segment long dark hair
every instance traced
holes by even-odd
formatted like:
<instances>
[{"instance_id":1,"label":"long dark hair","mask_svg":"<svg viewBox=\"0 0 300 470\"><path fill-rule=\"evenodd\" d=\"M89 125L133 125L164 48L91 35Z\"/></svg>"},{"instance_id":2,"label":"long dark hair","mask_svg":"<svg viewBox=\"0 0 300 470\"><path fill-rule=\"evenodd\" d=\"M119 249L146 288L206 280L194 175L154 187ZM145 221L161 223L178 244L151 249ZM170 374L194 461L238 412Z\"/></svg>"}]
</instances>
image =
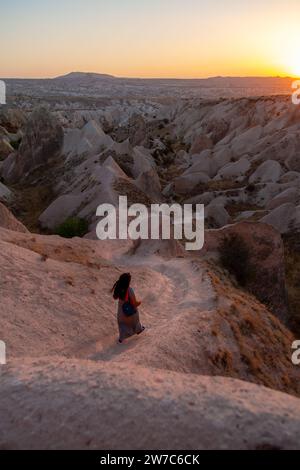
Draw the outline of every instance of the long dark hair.
<instances>
[{"instance_id":1,"label":"long dark hair","mask_svg":"<svg viewBox=\"0 0 300 470\"><path fill-rule=\"evenodd\" d=\"M115 283L112 289L114 299L119 299L124 300L131 281L131 274L129 273L125 273L120 276L119 280Z\"/></svg>"}]
</instances>

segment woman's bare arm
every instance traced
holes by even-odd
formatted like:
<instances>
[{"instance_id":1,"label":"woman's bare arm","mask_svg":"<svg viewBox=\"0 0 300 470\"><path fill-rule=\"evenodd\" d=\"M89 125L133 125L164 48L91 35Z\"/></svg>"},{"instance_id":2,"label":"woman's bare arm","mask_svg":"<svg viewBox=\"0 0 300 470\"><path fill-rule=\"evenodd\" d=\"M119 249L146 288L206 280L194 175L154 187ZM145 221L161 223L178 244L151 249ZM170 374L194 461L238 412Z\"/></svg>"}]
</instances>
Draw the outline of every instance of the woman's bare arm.
<instances>
[{"instance_id":1,"label":"woman's bare arm","mask_svg":"<svg viewBox=\"0 0 300 470\"><path fill-rule=\"evenodd\" d=\"M133 290L130 290L130 300L132 305L136 308L140 306L141 305L141 301L137 301L135 294Z\"/></svg>"}]
</instances>

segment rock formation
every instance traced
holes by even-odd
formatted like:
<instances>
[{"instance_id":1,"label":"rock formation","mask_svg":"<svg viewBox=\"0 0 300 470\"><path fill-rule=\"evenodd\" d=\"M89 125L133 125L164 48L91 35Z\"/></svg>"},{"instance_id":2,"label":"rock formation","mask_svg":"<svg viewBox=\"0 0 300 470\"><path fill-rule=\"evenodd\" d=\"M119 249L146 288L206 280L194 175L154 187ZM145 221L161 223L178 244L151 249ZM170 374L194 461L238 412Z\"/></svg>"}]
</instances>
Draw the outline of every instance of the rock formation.
<instances>
[{"instance_id":1,"label":"rock formation","mask_svg":"<svg viewBox=\"0 0 300 470\"><path fill-rule=\"evenodd\" d=\"M6 182L10 183L23 182L28 181L34 177L34 171L48 163L52 159L56 157L61 148L63 140L63 132L61 127L47 109L41 107L34 110L26 124L24 130L24 136L17 152L10 155L4 162L1 169L2 175Z\"/></svg>"},{"instance_id":2,"label":"rock formation","mask_svg":"<svg viewBox=\"0 0 300 470\"><path fill-rule=\"evenodd\" d=\"M224 239L239 236L245 243L249 253L248 266L244 268L248 270L248 277L246 281L247 288L252 292L276 314L284 323L288 323L288 318L287 297L285 289L285 278L284 249L282 240L279 233L270 225L266 224L259 224L251 222L241 222L236 224L226 226L222 229L218 230L210 230L206 231L205 242L204 248L201 253L202 257L205 253L220 253ZM233 256L239 257L239 252L233 253Z\"/></svg>"},{"instance_id":3,"label":"rock formation","mask_svg":"<svg viewBox=\"0 0 300 470\"><path fill-rule=\"evenodd\" d=\"M22 103L27 114L6 107L0 114L0 199L23 217L19 201L28 194L37 231L51 233L70 216L85 219L89 227L85 238L64 239L57 236L31 233L0 203L1 336L7 344L8 364L3 370L0 403L1 422L0 448L66 448L99 449L133 448L127 434L135 436L135 448L180 449L287 449L299 447L300 415L300 369L291 363L293 335L290 316L297 317L297 275L289 285L285 237L297 239L300 229L299 109L290 104L290 96L231 99L193 99L195 91L181 87L180 94L192 93L183 99L175 99L164 83L162 95L147 98L147 86L139 81L140 98L103 97L103 90L110 88L120 91L118 79L76 74L50 83L64 91L57 102L42 98L49 106L32 110L31 102ZM205 246L200 252L186 252L183 243L176 240L96 241L97 207L102 203L118 204L119 195L127 195L129 204L137 202L149 206L155 202L205 204ZM130 270L137 293L143 302L139 313L147 331L121 345L117 343L116 307L110 289L121 273ZM81 95L85 85L92 94L101 82L101 96ZM82 81L82 88L70 98L65 87L75 87ZM293 264L293 252L290 248L288 255L289 266ZM40 187L50 188L43 200ZM131 94L136 85L126 82Z\"/></svg>"}]
</instances>

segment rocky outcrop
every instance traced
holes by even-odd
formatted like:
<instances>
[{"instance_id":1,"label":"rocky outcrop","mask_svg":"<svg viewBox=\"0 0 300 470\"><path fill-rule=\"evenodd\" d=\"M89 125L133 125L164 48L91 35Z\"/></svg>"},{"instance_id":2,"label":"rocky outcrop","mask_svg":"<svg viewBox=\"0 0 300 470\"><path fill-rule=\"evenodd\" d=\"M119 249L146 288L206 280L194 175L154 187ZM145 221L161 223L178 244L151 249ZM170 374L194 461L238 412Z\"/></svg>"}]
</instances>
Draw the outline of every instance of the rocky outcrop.
<instances>
[{"instance_id":1,"label":"rocky outcrop","mask_svg":"<svg viewBox=\"0 0 300 470\"><path fill-rule=\"evenodd\" d=\"M220 170L215 178L215 180L221 180L223 179L235 181L242 181L244 178L251 165L250 165L249 161L246 157L242 157L241 159L236 162L229 163L226 165Z\"/></svg>"},{"instance_id":2,"label":"rocky outcrop","mask_svg":"<svg viewBox=\"0 0 300 470\"><path fill-rule=\"evenodd\" d=\"M26 227L19 221L15 218L13 214L2 204L0 202L0 227L18 232L22 232L27 233L28 231Z\"/></svg>"},{"instance_id":3,"label":"rocky outcrop","mask_svg":"<svg viewBox=\"0 0 300 470\"><path fill-rule=\"evenodd\" d=\"M56 157L61 148L63 141L63 130L57 121L46 108L41 107L34 110L26 124L24 130L24 136L17 152L9 156L4 162L1 171L3 178L9 183L24 182L29 180L35 170L47 164L52 158Z\"/></svg>"},{"instance_id":4,"label":"rocky outcrop","mask_svg":"<svg viewBox=\"0 0 300 470\"><path fill-rule=\"evenodd\" d=\"M82 195L70 194L59 196L59 197L53 201L47 209L40 215L39 220L42 227L54 230L67 219L72 216L75 216L79 211L79 209L85 199Z\"/></svg>"},{"instance_id":5,"label":"rocky outcrop","mask_svg":"<svg viewBox=\"0 0 300 470\"><path fill-rule=\"evenodd\" d=\"M283 204L290 203L297 205L300 204L300 180L299 182L299 187L292 187L285 190L281 192L270 201L269 202L266 207L268 210L272 210L283 205Z\"/></svg>"},{"instance_id":6,"label":"rocky outcrop","mask_svg":"<svg viewBox=\"0 0 300 470\"><path fill-rule=\"evenodd\" d=\"M193 165L185 171L184 175L188 175L201 172L202 173L204 173L211 178L214 177L217 171L217 165L212 156L211 151L207 150L199 154L193 155L192 159Z\"/></svg>"},{"instance_id":7,"label":"rocky outcrop","mask_svg":"<svg viewBox=\"0 0 300 470\"><path fill-rule=\"evenodd\" d=\"M114 186L120 182L126 182L129 186L133 184L117 164L112 157L108 157L102 165L98 162L94 163L94 156L83 162L79 169L84 166L85 179L82 181L82 173L78 171L77 179L75 176L73 182L68 192L57 197L45 210L39 217L40 224L44 227L53 230L70 216L77 216L85 219L91 222L95 218L97 207L101 204L105 203L117 205L118 203L119 195Z\"/></svg>"},{"instance_id":8,"label":"rocky outcrop","mask_svg":"<svg viewBox=\"0 0 300 470\"><path fill-rule=\"evenodd\" d=\"M81 157L93 156L113 146L113 140L109 135L105 134L99 124L95 121L91 120L81 129L72 129L66 130L62 152L67 157L67 161Z\"/></svg>"},{"instance_id":9,"label":"rocky outcrop","mask_svg":"<svg viewBox=\"0 0 300 470\"><path fill-rule=\"evenodd\" d=\"M292 203L288 202L279 206L274 209L267 215L262 218L260 221L271 225L275 228L282 234L291 232L295 231L300 232L300 206L296 206Z\"/></svg>"},{"instance_id":10,"label":"rocky outcrop","mask_svg":"<svg viewBox=\"0 0 300 470\"><path fill-rule=\"evenodd\" d=\"M186 195L184 194L189 194L197 185L202 184L208 183L210 180L209 176L202 172L189 172L191 173L186 173L174 179L173 186L174 191L179 194Z\"/></svg>"},{"instance_id":11,"label":"rocky outcrop","mask_svg":"<svg viewBox=\"0 0 300 470\"><path fill-rule=\"evenodd\" d=\"M134 448L170 448L225 449L295 448L299 445L295 434L300 426L300 400L275 390L300 395L299 369L291 363L291 345L294 337L274 315L251 295L235 287L226 274L223 279L215 272L215 262L185 253L179 242L164 240L142 242L128 253L129 246L118 243L76 239L68 240L55 236L45 236L0 229L1 330L9 352L8 365L4 367L1 375L0 408L1 417L0 448L5 449L60 448L97 449L133 448L127 432L136 436ZM148 327L143 334L122 345L116 344L117 328L110 288L124 269L132 273L134 283L138 281L138 294L142 299L141 320ZM277 273L276 261L281 252L270 226L254 231L246 224L239 229L259 256L261 267ZM206 253L218 250L222 230L207 232ZM274 295L281 285L273 284ZM266 275L261 271L263 282L268 283ZM158 430L153 438L153 426ZM24 431L30 426L30 433Z\"/></svg>"},{"instance_id":12,"label":"rocky outcrop","mask_svg":"<svg viewBox=\"0 0 300 470\"><path fill-rule=\"evenodd\" d=\"M280 234L272 226L265 223L257 223L244 221L233 225L226 226L219 230L207 230L205 236L205 244L201 254L210 253L219 253L224 239L229 237L236 236L240 237L245 243L248 249L249 257L249 278L247 279L246 286L257 298L268 306L284 323L288 323L288 316L287 299L285 283L284 248ZM238 252L235 256L239 256Z\"/></svg>"},{"instance_id":13,"label":"rocky outcrop","mask_svg":"<svg viewBox=\"0 0 300 470\"><path fill-rule=\"evenodd\" d=\"M153 202L157 202L161 201L162 197L161 192L161 186L159 178L155 168L152 168L147 171L143 172L135 181L136 186L144 192Z\"/></svg>"},{"instance_id":14,"label":"rocky outcrop","mask_svg":"<svg viewBox=\"0 0 300 470\"><path fill-rule=\"evenodd\" d=\"M206 450L221 449L246 449L250 450L271 449L299 449L300 415L300 400L256 385L221 377L207 377L145 369L141 367L130 369L126 366L84 361L45 358L41 360L22 360L11 362L2 373L1 380L0 405L1 416L0 449L51 449L122 450L139 449L177 450L190 449ZM134 436L134 442L127 436Z\"/></svg>"},{"instance_id":15,"label":"rocky outcrop","mask_svg":"<svg viewBox=\"0 0 300 470\"><path fill-rule=\"evenodd\" d=\"M239 156L246 154L252 149L253 143L261 138L263 131L262 126L257 126L249 129L243 132L239 133L239 135L234 138L231 143L231 149L234 155Z\"/></svg>"},{"instance_id":16,"label":"rocky outcrop","mask_svg":"<svg viewBox=\"0 0 300 470\"><path fill-rule=\"evenodd\" d=\"M204 186L210 202L222 195L226 198L225 208L232 214L233 220L238 221L246 213L252 213L251 218L256 221L268 215L268 212L284 203L292 203L298 206L297 195L284 193L289 189L298 187L300 174L299 159L300 151L299 128L299 110L285 97L271 97L267 98L228 100L202 102L197 100L193 103L177 105L176 115L172 124L174 128L174 139L179 138L191 149L184 160L193 164L174 180L179 186L179 194L201 198L201 185ZM275 201L276 207L272 207L272 199L284 192L282 204ZM270 223L276 223L277 213L270 215ZM216 138L212 138L215 130L218 135L220 121L222 133ZM207 180L204 184L203 173L213 181ZM293 217L292 230L295 225L295 217ZM234 195L239 189L239 198ZM192 189L187 186L190 180ZM197 188L196 180L200 182Z\"/></svg>"},{"instance_id":17,"label":"rocky outcrop","mask_svg":"<svg viewBox=\"0 0 300 470\"><path fill-rule=\"evenodd\" d=\"M128 129L128 138L130 143L133 147L143 145L144 142L146 137L147 131L147 125L145 119L141 116L137 114L135 114L130 117L129 122Z\"/></svg>"},{"instance_id":18,"label":"rocky outcrop","mask_svg":"<svg viewBox=\"0 0 300 470\"><path fill-rule=\"evenodd\" d=\"M24 113L20 109L11 107L7 105L1 105L0 110L0 126L6 129L7 132L11 133L15 133L19 131L24 125L26 121L26 117Z\"/></svg>"},{"instance_id":19,"label":"rocky outcrop","mask_svg":"<svg viewBox=\"0 0 300 470\"><path fill-rule=\"evenodd\" d=\"M251 183L265 183L272 182L274 183L278 181L282 175L282 171L281 164L276 161L268 160L264 162L263 162L251 176L249 179L250 184Z\"/></svg>"},{"instance_id":20,"label":"rocky outcrop","mask_svg":"<svg viewBox=\"0 0 300 470\"><path fill-rule=\"evenodd\" d=\"M213 143L211 139L206 135L204 134L205 135L200 135L196 137L191 147L190 153L192 155L200 153L204 150L209 149L213 147Z\"/></svg>"},{"instance_id":21,"label":"rocky outcrop","mask_svg":"<svg viewBox=\"0 0 300 470\"><path fill-rule=\"evenodd\" d=\"M25 128L25 135L19 131L20 123L6 128L0 115L0 139L18 150L8 154L0 165L8 183L20 183L10 190L0 182L0 198L16 196L14 203L27 193L29 202L20 212L26 221L31 215L31 205L41 195L42 203L32 211L44 229L53 230L70 215L86 219L90 224L86 238L67 239L28 233L6 208L0 205L1 337L7 344L8 365L1 370L0 409L1 420L0 448L70 448L97 449L133 448L128 435L134 436L134 448L263 449L299 448L300 414L300 370L291 360L294 337L289 328L285 287L284 251L280 234L292 231L296 238L299 225L299 154L299 108L290 105L290 98L223 99L212 101L185 99L175 101L167 94L160 100L93 100L90 109L77 109L77 98L82 105L91 101L72 96L70 109L61 110L53 103L53 114L40 110L34 111ZM169 240L96 240L97 206L102 203L118 204L119 195L127 195L129 203L149 204L162 199L206 204L206 226L219 228L206 231L204 249L198 253L185 251L185 241ZM130 270L137 295L142 301L140 317L147 330L121 344L117 344L117 323L111 288L121 273ZM227 226L242 217L269 223L245 222ZM291 287L297 292L297 266L296 262ZM45 182L50 188L44 198L36 185L43 187ZM64 142L62 146L62 130L59 122L64 126Z\"/></svg>"},{"instance_id":22,"label":"rocky outcrop","mask_svg":"<svg viewBox=\"0 0 300 470\"><path fill-rule=\"evenodd\" d=\"M220 228L230 223L231 219L228 213L222 204L218 204L218 202L216 201L212 203L205 207L205 222L207 227L214 228Z\"/></svg>"},{"instance_id":23,"label":"rocky outcrop","mask_svg":"<svg viewBox=\"0 0 300 470\"><path fill-rule=\"evenodd\" d=\"M7 201L11 199L13 195L12 191L10 189L0 182L0 201Z\"/></svg>"}]
</instances>

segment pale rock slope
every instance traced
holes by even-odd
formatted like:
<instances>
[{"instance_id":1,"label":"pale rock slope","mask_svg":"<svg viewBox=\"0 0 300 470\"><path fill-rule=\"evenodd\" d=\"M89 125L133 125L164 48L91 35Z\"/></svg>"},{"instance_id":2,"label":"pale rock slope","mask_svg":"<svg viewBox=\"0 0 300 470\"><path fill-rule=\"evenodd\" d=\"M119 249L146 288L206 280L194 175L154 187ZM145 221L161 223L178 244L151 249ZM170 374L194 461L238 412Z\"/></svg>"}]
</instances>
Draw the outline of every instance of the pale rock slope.
<instances>
[{"instance_id":1,"label":"pale rock slope","mask_svg":"<svg viewBox=\"0 0 300 470\"><path fill-rule=\"evenodd\" d=\"M90 225L94 224L97 207L102 203L118 204L119 194L127 195L131 202L144 202L148 204L153 200L162 200L160 183L156 169L156 165L150 152L143 147L131 147L128 141L118 143L105 133L97 122L91 121L81 129L66 130L61 159L61 170L57 170L54 192L58 196L40 216L39 221L42 227L54 229L67 218L74 215L88 220Z\"/></svg>"},{"instance_id":2,"label":"pale rock slope","mask_svg":"<svg viewBox=\"0 0 300 470\"><path fill-rule=\"evenodd\" d=\"M136 247L126 242L115 251L115 243L80 239L64 240L59 237L17 232L1 228L0 233L1 315L1 336L6 340L8 365L1 369L1 419L0 445L1 449L18 448L185 448L298 448L297 434L300 429L300 400L285 393L299 395L299 372L290 362L292 336L285 326L251 295L235 287L228 277L224 278L214 268L214 262L209 258L185 256L178 249L178 256L162 256L159 252L160 241L148 247L146 242ZM112 300L110 288L124 270L132 272L134 286L143 302L140 314L147 331L121 345L117 344L116 306ZM134 444L127 440L128 433L136 436Z\"/></svg>"},{"instance_id":3,"label":"pale rock slope","mask_svg":"<svg viewBox=\"0 0 300 470\"><path fill-rule=\"evenodd\" d=\"M9 155L4 161L1 170L3 176L6 181L10 183L16 183L22 181L30 182L36 177L35 173L37 169L46 165L57 156L61 149L63 141L63 131L61 126L49 111L46 108L40 107L34 110L27 121L24 127L24 135L17 151Z\"/></svg>"},{"instance_id":4,"label":"pale rock slope","mask_svg":"<svg viewBox=\"0 0 300 470\"><path fill-rule=\"evenodd\" d=\"M300 403L299 399L255 385L236 380L201 376L164 371L99 362L67 360L59 358L37 360L21 359L8 366L1 378L0 401L1 420L0 449L112 449L116 450L147 449L151 450L196 449L200 450L219 449L294 449L299 447L299 429Z\"/></svg>"},{"instance_id":5,"label":"pale rock slope","mask_svg":"<svg viewBox=\"0 0 300 470\"><path fill-rule=\"evenodd\" d=\"M292 104L291 98L276 96L233 100L197 101L179 104L173 116L172 124L169 128L174 141L180 141L188 151L185 155L185 166L172 182L173 194L179 196L184 200L207 204L222 197L222 204L234 222L243 219L262 220L271 224L283 234L294 230L299 231L300 175L300 129L299 125L300 107ZM285 213L285 203L291 204L281 227L278 214ZM212 227L219 227L226 224L226 217L223 222L212 220ZM272 200L277 197L276 212L272 212ZM282 199L281 208L279 203Z\"/></svg>"},{"instance_id":6,"label":"pale rock slope","mask_svg":"<svg viewBox=\"0 0 300 470\"><path fill-rule=\"evenodd\" d=\"M1 167L0 199L6 200L46 186L49 190L37 211L41 228L52 231L69 216L80 216L89 222L89 232L85 239L67 239L29 233L4 207L0 206L1 339L6 341L8 365L1 369L0 405L1 417L0 448L230 448L299 448L300 416L300 370L291 361L293 336L288 328L283 242L280 234L299 232L300 176L300 108L291 105L289 96L268 98L166 101L158 104L112 103L97 110L48 112L37 109L27 117L7 109L0 113ZM95 240L96 208L103 202L117 205L119 194L128 196L129 203L188 202L205 204L207 228L205 246L200 253L187 254L178 242L157 240L149 242L101 242ZM147 331L121 345L117 344L116 306L112 300L111 287L122 272L131 271L138 297L143 301L140 314ZM250 251L249 262L257 275L248 279L244 289L220 266L219 259L222 243L229 236L240 236ZM16 213L24 213L15 200ZM127 439L135 435L135 444Z\"/></svg>"},{"instance_id":7,"label":"pale rock slope","mask_svg":"<svg viewBox=\"0 0 300 470\"><path fill-rule=\"evenodd\" d=\"M13 194L12 192L7 186L0 182L0 201L8 201L12 199Z\"/></svg>"},{"instance_id":8,"label":"pale rock slope","mask_svg":"<svg viewBox=\"0 0 300 470\"><path fill-rule=\"evenodd\" d=\"M116 102L89 113L79 122L76 112L70 113L68 121L62 120L58 113L51 113L40 108L33 111L22 130L23 136L18 150L8 154L5 150L0 170L4 185L17 182L24 185L28 182L50 187L53 193L48 213L48 206L42 208L41 226L52 231L54 222L59 223L71 215L85 218L93 226L97 206L103 202L115 202L119 194L128 195L131 202L143 202L147 204L164 201L197 202L218 207L216 215L210 209L209 228L219 228L229 223L245 219L266 221L285 234L299 229L300 179L300 146L299 107L292 104L290 98L285 96L272 96L256 98L206 100L178 100L158 105L159 112L153 114L140 110L141 103L130 102L130 107L136 106L136 113L128 115L126 105L122 111ZM8 129L13 128L6 120L2 133L7 143L12 145L11 137L7 137ZM285 213L285 204L291 204L282 224L279 228L278 214ZM107 172L107 161L110 168L110 176ZM104 119L105 112L110 118ZM276 207L272 206L276 198Z\"/></svg>"},{"instance_id":9,"label":"pale rock slope","mask_svg":"<svg viewBox=\"0 0 300 470\"><path fill-rule=\"evenodd\" d=\"M288 324L288 306L285 282L286 284L284 250L284 245L280 233L269 224L244 221L234 224L225 226L221 229L213 229L205 231L205 241L203 249L199 252L199 256L203 257L208 253L213 253L220 252L220 248L225 239L229 239L233 245L237 237L242 240L248 251L247 271L248 273L244 288L245 287L251 292L262 302L284 323ZM238 256L238 252L232 254Z\"/></svg>"},{"instance_id":10,"label":"pale rock slope","mask_svg":"<svg viewBox=\"0 0 300 470\"><path fill-rule=\"evenodd\" d=\"M18 232L23 232L27 233L28 231L26 227L19 221L15 218L11 212L7 209L5 205L0 202L0 227Z\"/></svg>"}]
</instances>

